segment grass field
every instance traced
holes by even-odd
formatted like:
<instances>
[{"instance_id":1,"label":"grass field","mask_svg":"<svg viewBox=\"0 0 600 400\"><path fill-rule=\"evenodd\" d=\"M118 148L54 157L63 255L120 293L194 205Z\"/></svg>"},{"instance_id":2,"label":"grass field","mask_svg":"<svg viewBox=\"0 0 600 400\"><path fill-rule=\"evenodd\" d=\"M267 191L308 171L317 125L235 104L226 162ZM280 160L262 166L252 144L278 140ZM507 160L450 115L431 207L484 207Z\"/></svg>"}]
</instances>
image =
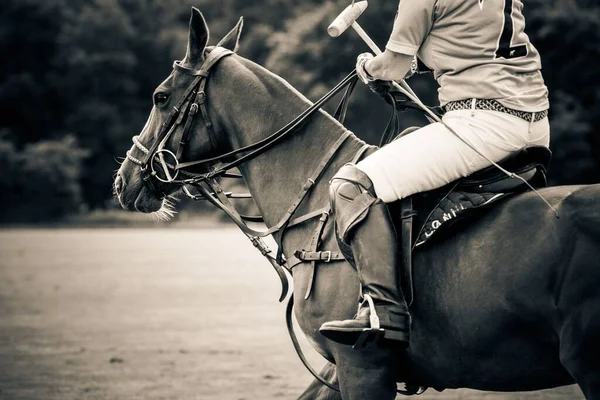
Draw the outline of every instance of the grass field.
<instances>
[{"instance_id":1,"label":"grass field","mask_svg":"<svg viewBox=\"0 0 600 400\"><path fill-rule=\"evenodd\" d=\"M199 399L206 400L295 399L312 380L296 356L284 327L284 306L278 303L279 283L271 268L237 230L233 229L16 229L0 231L0 399L20 400L131 399ZM576 387L548 391L512 394L488 393L466 390L429 391L417 399L583 399ZM323 364L315 352L310 357L314 364Z\"/></svg>"}]
</instances>

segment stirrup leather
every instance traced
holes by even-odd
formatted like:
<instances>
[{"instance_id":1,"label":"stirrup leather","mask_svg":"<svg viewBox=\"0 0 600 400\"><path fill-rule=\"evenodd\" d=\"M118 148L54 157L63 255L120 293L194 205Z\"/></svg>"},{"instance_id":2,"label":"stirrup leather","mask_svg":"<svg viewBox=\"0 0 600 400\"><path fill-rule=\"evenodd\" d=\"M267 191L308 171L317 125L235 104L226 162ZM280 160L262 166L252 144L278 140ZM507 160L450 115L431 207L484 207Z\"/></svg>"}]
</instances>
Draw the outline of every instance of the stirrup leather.
<instances>
[{"instance_id":1,"label":"stirrup leather","mask_svg":"<svg viewBox=\"0 0 600 400\"><path fill-rule=\"evenodd\" d=\"M369 319L370 323L370 328L364 328L357 340L353 346L353 348L363 348L374 344L376 345L384 336L385 330L381 328L380 321L375 308L374 302L372 298L369 294L363 294L364 299L367 301L370 311Z\"/></svg>"}]
</instances>

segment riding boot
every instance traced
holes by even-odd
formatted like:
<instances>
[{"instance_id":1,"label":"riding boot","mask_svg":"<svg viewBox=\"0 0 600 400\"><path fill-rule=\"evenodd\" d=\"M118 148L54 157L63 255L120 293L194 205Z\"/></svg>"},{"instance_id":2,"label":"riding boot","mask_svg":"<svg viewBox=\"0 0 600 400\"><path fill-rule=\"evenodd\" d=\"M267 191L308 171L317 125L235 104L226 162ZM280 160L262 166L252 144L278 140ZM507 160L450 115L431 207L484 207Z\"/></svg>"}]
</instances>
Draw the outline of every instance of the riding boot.
<instances>
[{"instance_id":1,"label":"riding boot","mask_svg":"<svg viewBox=\"0 0 600 400\"><path fill-rule=\"evenodd\" d=\"M386 204L376 197L372 183L366 174L351 164L342 167L332 179L330 187L331 206L333 211L338 241L341 249L351 250L353 262L357 270L361 288L361 301L355 319L325 322L319 330L324 336L336 342L359 347L385 339L400 347L408 346L410 329L410 317L406 303L400 288L398 270L399 248L394 227Z\"/></svg>"}]
</instances>

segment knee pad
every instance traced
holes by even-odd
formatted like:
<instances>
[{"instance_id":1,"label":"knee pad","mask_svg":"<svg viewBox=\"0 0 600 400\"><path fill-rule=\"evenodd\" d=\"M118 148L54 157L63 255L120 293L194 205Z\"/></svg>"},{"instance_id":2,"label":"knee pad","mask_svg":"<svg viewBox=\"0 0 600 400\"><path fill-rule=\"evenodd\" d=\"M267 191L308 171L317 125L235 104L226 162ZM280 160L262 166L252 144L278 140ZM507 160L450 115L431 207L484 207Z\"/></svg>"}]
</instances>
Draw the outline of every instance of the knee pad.
<instances>
[{"instance_id":1,"label":"knee pad","mask_svg":"<svg viewBox=\"0 0 600 400\"><path fill-rule=\"evenodd\" d=\"M371 206L381 201L376 197L372 183L368 176L362 171L351 164L345 164L331 180L330 185L330 201L335 223L337 237L343 244L348 245L349 237L353 229L357 227L367 216Z\"/></svg>"}]
</instances>

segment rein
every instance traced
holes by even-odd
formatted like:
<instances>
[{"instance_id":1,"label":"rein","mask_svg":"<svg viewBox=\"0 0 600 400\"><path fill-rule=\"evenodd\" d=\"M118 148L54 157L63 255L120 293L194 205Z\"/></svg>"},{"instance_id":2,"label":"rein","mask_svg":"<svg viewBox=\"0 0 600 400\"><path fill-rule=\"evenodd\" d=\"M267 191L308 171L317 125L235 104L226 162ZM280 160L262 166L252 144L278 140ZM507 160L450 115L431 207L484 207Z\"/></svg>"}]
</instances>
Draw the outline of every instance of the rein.
<instances>
[{"instance_id":1,"label":"rein","mask_svg":"<svg viewBox=\"0 0 600 400\"><path fill-rule=\"evenodd\" d=\"M149 148L141 143L138 135L133 138L134 146L144 154L143 160L136 159L128 150L127 159L140 166L143 181L154 193L167 197L153 182L153 178L163 183L173 183L182 185L183 193L193 200L206 200L224 212L239 228L274 268L281 282L280 303L287 297L290 285L286 272L292 273L283 255L283 237L286 229L329 213L329 206L312 211L299 217L293 218L296 211L351 134L347 129L326 152L278 223L265 230L254 230L245 221L260 221L263 217L250 217L239 215L229 198L251 198L251 195L235 195L224 191L216 177L240 178L240 174L232 174L230 170L260 155L297 130L301 124L317 112L327 102L346 87L346 91L334 115L340 122L344 120L350 96L358 79L354 70L325 95L276 132L257 142L210 158L180 163L180 159L195 117L200 113L208 133L212 151L216 152L219 141L207 110L207 98L205 89L210 71L220 60L235 53L227 49L217 46L208 52L206 59L199 70L186 68L176 60L173 65L174 69L195 77L193 81L169 114ZM292 318L294 299L293 293L289 298L286 310L286 325L295 350L305 367L319 382L333 390L339 392L339 386L329 382L311 367L300 346L294 330ZM262 238L280 232L276 239L278 250L275 256ZM397 128L395 112L381 141L389 141L395 135L391 132ZM212 169L206 173L191 173L184 168L204 166ZM173 152L164 147L171 137L177 147ZM196 188L200 195L193 194L186 185ZM418 391L398 391L404 394L414 394ZM188 178L177 179L180 173ZM365 145L360 153L370 146ZM216 163L223 164L215 168Z\"/></svg>"},{"instance_id":2,"label":"rein","mask_svg":"<svg viewBox=\"0 0 600 400\"><path fill-rule=\"evenodd\" d=\"M217 139L214 131L214 127L209 118L206 106L207 102L205 87L211 68L223 58L235 53L219 46L209 51L205 61L199 70L195 70L184 67L178 61L174 61L173 68L182 72L196 77L177 104L170 113L161 128L150 148L146 148L139 140L139 136L133 137L133 143L145 156L143 160L139 160L127 152L127 158L141 167L143 172L144 182L151 183L151 178L155 178L163 183L188 184L192 185L202 182L206 182L213 178L225 175L230 170L256 157L269 149L285 137L292 133L306 120L316 112L343 89L348 88L335 114L339 118L345 117L349 97L357 80L356 72L353 71L321 98L283 127L269 136L257 142L211 158L187 162L179 162L183 147L193 119L200 109L205 124L208 130L213 150L216 150ZM185 125L181 134L182 139L178 144L176 152L164 149L164 145L173 134L177 127L182 124L186 116ZM183 169L195 166L213 166L217 163L229 160L240 153L248 153L218 167L214 167L207 173L192 173ZM152 162L157 157L166 179L159 175ZM176 179L179 172L190 177L187 179ZM173 164L164 160L165 154L173 158ZM159 194L163 194L153 184L151 188ZM149 164L152 172L147 172ZM195 103L190 99L196 96ZM172 175L170 170L175 171Z\"/></svg>"},{"instance_id":3,"label":"rein","mask_svg":"<svg viewBox=\"0 0 600 400\"><path fill-rule=\"evenodd\" d=\"M245 217L239 214L229 200L233 195L227 195L217 181L215 177L240 177L227 172L233 168L258 156L292 133L328 101L346 87L346 92L335 114L341 119L345 116L349 97L358 79L354 70L324 96L275 133L253 144L207 159L181 163L179 161L195 116L200 113L209 135L212 149L216 153L218 139L215 133L215 127L210 120L207 108L206 84L212 68L222 59L233 54L230 50L217 46L208 51L205 61L198 70L187 68L176 60L172 67L195 78L169 114L149 148L140 142L138 135L133 138L134 146L144 154L143 160L136 159L128 150L127 159L140 166L143 182L153 191L163 197L167 197L154 183L154 179L164 183L173 183L182 185L184 194L194 200L204 199L224 211L270 262L280 278L282 285L281 302L287 295L289 284L284 270L287 266L282 253L283 231L288 228L319 216L329 208L320 209L294 219L293 215L342 145L351 134L346 130L321 161L315 171L303 186L295 200L278 223L267 230L261 231L250 228L244 220L258 221L259 217ZM238 158L213 169L207 173L192 173L183 169L192 166L210 166L228 160L241 153L246 153ZM277 256L273 258L271 251L261 238L280 231ZM177 147L173 152L164 147L171 137L175 138ZM201 195L193 195L185 185L193 186ZM188 179L176 179L180 172Z\"/></svg>"},{"instance_id":4,"label":"rein","mask_svg":"<svg viewBox=\"0 0 600 400\"><path fill-rule=\"evenodd\" d=\"M311 176L307 180L293 202L278 223L263 231L254 230L247 225L238 214L224 205L220 198L219 193L223 192L215 179L207 178L201 182L190 184L194 187L201 193L204 198L227 214L232 220L244 233L259 237L265 237L280 231L285 227L293 226L291 218L303 200L310 191L342 145L350 136L350 131L345 131L342 135L326 153ZM313 218L319 216L330 207L314 211ZM303 218L302 222L306 221Z\"/></svg>"},{"instance_id":5,"label":"rein","mask_svg":"<svg viewBox=\"0 0 600 400\"><path fill-rule=\"evenodd\" d=\"M280 129L266 138L252 144L229 152L224 154L206 159L182 163L180 163L176 166L176 170L204 164L213 164L220 161L229 159L240 153L250 152L233 161L214 169L210 172L206 174L198 176L195 181L182 181L178 183L189 184L219 176L235 167L252 159L266 151L271 147L289 134L293 132L306 120L316 112L333 97L338 94L341 90L350 85L354 85L356 81L356 72L354 70L348 75L330 91L291 121ZM348 103L341 103L340 106L344 110ZM345 96L349 96L348 92Z\"/></svg>"}]
</instances>

